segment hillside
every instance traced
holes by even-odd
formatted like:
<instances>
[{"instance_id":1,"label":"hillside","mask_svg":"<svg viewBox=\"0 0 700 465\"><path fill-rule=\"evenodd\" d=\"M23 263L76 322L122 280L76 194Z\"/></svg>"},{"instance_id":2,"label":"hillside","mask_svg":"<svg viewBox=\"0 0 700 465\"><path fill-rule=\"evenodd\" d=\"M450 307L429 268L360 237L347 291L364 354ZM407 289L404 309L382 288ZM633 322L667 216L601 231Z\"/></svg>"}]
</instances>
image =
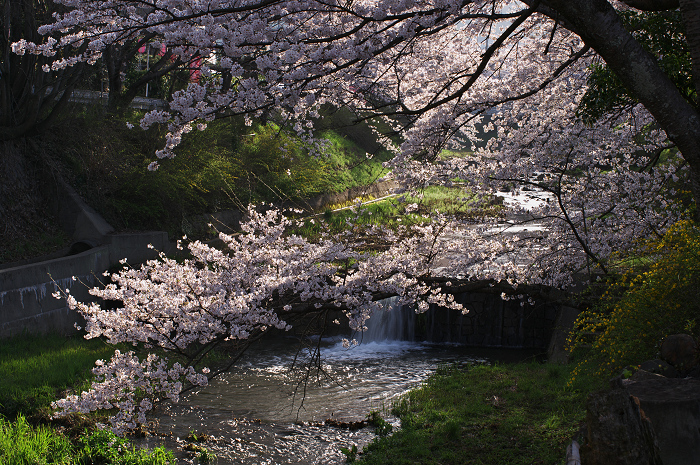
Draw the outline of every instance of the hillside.
<instances>
[{"instance_id":1,"label":"hillside","mask_svg":"<svg viewBox=\"0 0 700 465\"><path fill-rule=\"evenodd\" d=\"M159 170L152 172L146 168L155 158L154 152L163 144L164 128L158 127L143 131L136 126L142 113L133 112L123 117L108 114L97 108L76 107L50 131L39 137L4 144L0 180L0 238L7 246L0 251L0 263L17 262L53 252L69 245L69 238L61 231L48 205L53 192L48 187L60 176L73 186L88 203L119 231L134 230L166 230L173 238L189 232L187 218L196 215L243 207L250 203L302 200L323 193L341 192L354 186L372 184L386 172L381 163L390 158L391 154L380 146L367 126L353 125L348 113L330 111L318 124L317 133L326 141L320 151L306 145L291 132L271 122L258 122L249 127L240 119L231 117L213 122L205 131L187 134L175 158L161 161ZM134 129L127 129L127 122L136 125Z\"/></svg>"}]
</instances>

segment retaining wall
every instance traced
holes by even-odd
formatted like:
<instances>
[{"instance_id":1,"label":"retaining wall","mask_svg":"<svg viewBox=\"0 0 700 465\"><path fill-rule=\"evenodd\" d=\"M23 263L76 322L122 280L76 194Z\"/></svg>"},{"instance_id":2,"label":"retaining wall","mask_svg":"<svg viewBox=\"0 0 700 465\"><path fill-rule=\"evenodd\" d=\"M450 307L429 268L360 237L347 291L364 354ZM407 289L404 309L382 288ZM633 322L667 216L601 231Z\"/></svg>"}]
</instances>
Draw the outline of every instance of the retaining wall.
<instances>
[{"instance_id":1,"label":"retaining wall","mask_svg":"<svg viewBox=\"0 0 700 465\"><path fill-rule=\"evenodd\" d=\"M52 295L59 287L64 290L68 289L80 301L86 302L94 300L87 290L98 284L103 272L124 258L131 264L138 264L155 257L157 252L147 247L150 243L158 250L169 252L171 246L165 232L157 231L107 236L105 239L108 243L77 254L36 263L0 270L0 338L7 338L25 333L38 334L53 332L68 334L75 332L75 323L81 324L81 318L67 307L64 299L56 299Z\"/></svg>"},{"instance_id":2,"label":"retaining wall","mask_svg":"<svg viewBox=\"0 0 700 465\"><path fill-rule=\"evenodd\" d=\"M422 335L424 340L431 341L449 342L482 347L539 348L548 349L561 306L550 303L537 303L533 305L518 299L502 300L499 295L480 293L465 293L457 296L455 300L463 305L469 312L465 314L459 311L432 307L428 313L416 316L418 327L415 332Z\"/></svg>"},{"instance_id":3,"label":"retaining wall","mask_svg":"<svg viewBox=\"0 0 700 465\"><path fill-rule=\"evenodd\" d=\"M84 202L72 187L59 178L54 179L49 176L44 184L45 195L49 202L49 208L55 212L63 229L72 237L73 242L66 256L12 267L0 267L0 339L25 333L40 334L50 332L66 334L75 332L75 326L80 320L79 316L67 308L65 300L52 297L58 286L69 290L79 301L88 302L95 299L86 291L98 284L103 272L116 265L124 258L134 266L156 257L158 250L170 254L174 252L174 244L168 241L167 233L160 231L113 234L114 229L96 212ZM358 187L342 193L322 196L303 202L307 208L317 209L327 204L347 201L361 195L378 195L394 188L395 184L388 182L370 186ZM232 210L214 214L191 218L194 227L204 227L211 221L218 227L225 225L237 229L242 218L241 211ZM155 250L147 248L148 244L152 244Z\"/></svg>"}]
</instances>

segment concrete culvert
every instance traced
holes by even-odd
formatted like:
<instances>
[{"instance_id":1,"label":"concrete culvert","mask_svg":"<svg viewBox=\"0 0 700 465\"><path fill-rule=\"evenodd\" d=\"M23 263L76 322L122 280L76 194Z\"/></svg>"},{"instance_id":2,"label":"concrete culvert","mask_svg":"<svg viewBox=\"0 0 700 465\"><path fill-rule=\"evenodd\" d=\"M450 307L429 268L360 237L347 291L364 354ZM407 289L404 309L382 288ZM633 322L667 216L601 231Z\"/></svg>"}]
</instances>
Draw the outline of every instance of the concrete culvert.
<instances>
[{"instance_id":1,"label":"concrete culvert","mask_svg":"<svg viewBox=\"0 0 700 465\"><path fill-rule=\"evenodd\" d=\"M76 255L96 247L96 245L90 241L84 240L85 241L80 241L74 242L70 247L67 256Z\"/></svg>"}]
</instances>

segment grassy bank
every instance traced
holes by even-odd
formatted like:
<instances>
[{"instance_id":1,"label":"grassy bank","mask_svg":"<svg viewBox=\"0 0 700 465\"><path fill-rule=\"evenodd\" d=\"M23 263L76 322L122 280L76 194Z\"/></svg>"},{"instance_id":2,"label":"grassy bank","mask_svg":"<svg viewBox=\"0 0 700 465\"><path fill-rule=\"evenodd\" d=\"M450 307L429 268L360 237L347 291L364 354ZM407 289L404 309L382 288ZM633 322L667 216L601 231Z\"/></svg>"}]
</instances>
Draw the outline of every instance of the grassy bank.
<instances>
[{"instance_id":1,"label":"grassy bank","mask_svg":"<svg viewBox=\"0 0 700 465\"><path fill-rule=\"evenodd\" d=\"M324 232L338 233L346 230L350 227L355 228L360 235L371 226L385 226L396 231L401 227L406 227L431 221L430 217L437 212L444 215L471 222L479 222L485 217L491 217L501 215L504 208L497 197L475 195L466 189L459 187L429 186L420 192L399 197L393 197L375 202L370 198L362 199L364 203L358 208L343 208L353 206L344 204L330 206L320 218L308 218L303 226L294 232L312 239ZM374 237L370 234L362 238L369 243L374 243Z\"/></svg>"},{"instance_id":2,"label":"grassy bank","mask_svg":"<svg viewBox=\"0 0 700 465\"><path fill-rule=\"evenodd\" d=\"M0 342L0 414L11 419L20 414L35 418L46 417L50 402L56 399L67 389L85 384L96 360L110 358L115 349L98 340L88 341L77 336L68 338L57 335L22 336Z\"/></svg>"},{"instance_id":3,"label":"grassy bank","mask_svg":"<svg viewBox=\"0 0 700 465\"><path fill-rule=\"evenodd\" d=\"M594 381L580 379L574 387L566 388L570 367L532 362L489 366L482 365L465 368L443 367L421 387L406 394L394 403L392 413L401 419L401 428L391 436L379 437L365 449L356 462L363 465L384 464L467 464L474 465L557 464L564 463L566 446L577 435L585 416L585 399L588 393L597 387Z\"/></svg>"},{"instance_id":4,"label":"grassy bank","mask_svg":"<svg viewBox=\"0 0 700 465\"><path fill-rule=\"evenodd\" d=\"M108 359L114 353L114 347L97 340L88 341L78 337L68 338L56 335L43 336L23 336L0 342L0 465L72 464L89 465L161 465L175 463L171 453L161 448L150 450L135 449L126 439L117 438L112 432L95 430L96 417L74 417L67 421L50 420L50 403L63 396L67 390L88 387L91 369L97 359Z\"/></svg>"}]
</instances>

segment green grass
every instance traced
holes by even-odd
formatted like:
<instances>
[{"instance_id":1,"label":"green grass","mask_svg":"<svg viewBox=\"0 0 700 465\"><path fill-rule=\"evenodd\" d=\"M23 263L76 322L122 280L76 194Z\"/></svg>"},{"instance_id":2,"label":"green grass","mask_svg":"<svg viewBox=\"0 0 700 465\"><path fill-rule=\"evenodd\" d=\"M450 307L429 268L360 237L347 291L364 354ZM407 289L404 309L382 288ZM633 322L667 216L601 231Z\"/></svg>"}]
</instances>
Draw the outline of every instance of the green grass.
<instances>
[{"instance_id":1,"label":"green grass","mask_svg":"<svg viewBox=\"0 0 700 465\"><path fill-rule=\"evenodd\" d=\"M479 221L482 217L499 215L503 207L495 199L478 197L460 187L429 186L414 196L408 195L403 198L395 197L371 203L365 203L358 209L339 209L350 205L332 205L321 215L306 220L303 226L293 232L312 239L325 231L336 233L343 231L350 227L357 228L359 235L368 227L374 225L388 227L397 231L401 226L408 227L430 221L430 216L437 212L464 220ZM415 211L407 213L406 206L416 203ZM363 238L369 241L374 240L370 236ZM370 202L372 199L362 199Z\"/></svg>"},{"instance_id":2,"label":"green grass","mask_svg":"<svg viewBox=\"0 0 700 465\"><path fill-rule=\"evenodd\" d=\"M99 430L83 435L78 441L74 454L76 463L115 465L167 465L177 463L172 453L161 446L151 449L143 449L132 446L126 439L120 438L110 431Z\"/></svg>"},{"instance_id":3,"label":"green grass","mask_svg":"<svg viewBox=\"0 0 700 465\"><path fill-rule=\"evenodd\" d=\"M0 345L0 465L72 464L81 465L163 465L175 463L172 453L160 447L149 450L136 448L130 445L128 441L117 437L110 431L93 430L95 419L75 418L60 426L49 421L50 403L63 395L68 390L79 390L88 388L95 360L111 358L115 348L97 340L88 340L78 337L66 337L57 335L29 336L25 335L2 341Z\"/></svg>"},{"instance_id":4,"label":"green grass","mask_svg":"<svg viewBox=\"0 0 700 465\"><path fill-rule=\"evenodd\" d=\"M42 410L48 409L50 402L57 399L66 389L83 384L91 375L90 371L97 359L110 359L115 348L95 339L88 341L76 336L69 338L57 335L22 336L0 342L0 414L12 419L19 413L30 415L38 414Z\"/></svg>"},{"instance_id":5,"label":"green grass","mask_svg":"<svg viewBox=\"0 0 700 465\"><path fill-rule=\"evenodd\" d=\"M386 174L388 170L382 166L382 162L387 161L392 157L392 153L382 149L375 155L370 155L348 138L339 133L332 130L326 130L320 133L320 137L328 142L328 147L325 154L328 168L329 187L328 192L341 192L356 186L370 185Z\"/></svg>"},{"instance_id":6,"label":"green grass","mask_svg":"<svg viewBox=\"0 0 700 465\"><path fill-rule=\"evenodd\" d=\"M151 450L137 448L130 445L128 441L108 431L94 431L83 435L74 443L62 434L44 425L34 426L28 423L25 417L20 415L13 423L0 418L0 465L36 465L40 464L91 465L166 465L176 463L173 454L162 447L158 447Z\"/></svg>"},{"instance_id":7,"label":"green grass","mask_svg":"<svg viewBox=\"0 0 700 465\"><path fill-rule=\"evenodd\" d=\"M22 415L13 423L0 418L0 465L24 465L47 464L70 464L73 446L68 438L45 426L32 427Z\"/></svg>"},{"instance_id":8,"label":"green grass","mask_svg":"<svg viewBox=\"0 0 700 465\"><path fill-rule=\"evenodd\" d=\"M364 449L357 463L365 465L376 464L433 464L437 465L464 464L476 465L557 464L563 463L567 444L577 435L585 416L585 400L588 393L598 386L592 380L581 380L572 388L566 388L570 367L532 362L489 366L480 365L462 369L448 367L442 368L421 387L408 393L395 402L392 413L401 419L401 427L391 436L378 438Z\"/></svg>"},{"instance_id":9,"label":"green grass","mask_svg":"<svg viewBox=\"0 0 700 465\"><path fill-rule=\"evenodd\" d=\"M439 158L443 160L448 160L454 158L464 158L473 155L474 151L464 150L450 150L446 149L439 153Z\"/></svg>"}]
</instances>

